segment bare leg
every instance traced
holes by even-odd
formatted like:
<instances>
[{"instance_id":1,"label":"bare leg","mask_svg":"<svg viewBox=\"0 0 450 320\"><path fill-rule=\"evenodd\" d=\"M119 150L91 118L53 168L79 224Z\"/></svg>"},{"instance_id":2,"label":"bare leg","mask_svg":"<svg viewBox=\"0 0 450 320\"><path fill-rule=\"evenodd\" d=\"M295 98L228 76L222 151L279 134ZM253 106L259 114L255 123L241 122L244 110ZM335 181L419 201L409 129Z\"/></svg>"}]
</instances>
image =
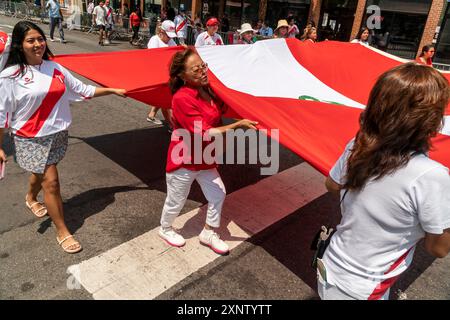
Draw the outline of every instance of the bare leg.
<instances>
[{"instance_id":1,"label":"bare leg","mask_svg":"<svg viewBox=\"0 0 450 320\"><path fill-rule=\"evenodd\" d=\"M62 200L60 192L60 187L58 173L56 165L51 165L46 168L44 173L44 177L43 181L42 186L44 190L44 201L47 207L48 213L56 227L58 239L62 240L64 238L70 235L70 233L64 221L63 208ZM69 246L68 249L75 249L79 247L79 246L73 238L70 238L64 242L64 246Z\"/></svg>"},{"instance_id":2,"label":"bare leg","mask_svg":"<svg viewBox=\"0 0 450 320\"><path fill-rule=\"evenodd\" d=\"M156 116L156 114L160 108L157 108L153 106L151 106L150 111L148 115L149 118L155 118Z\"/></svg>"},{"instance_id":3,"label":"bare leg","mask_svg":"<svg viewBox=\"0 0 450 320\"><path fill-rule=\"evenodd\" d=\"M161 108L162 113L165 119L169 124L169 125L173 127L172 118L172 110L170 109L165 108Z\"/></svg>"}]
</instances>

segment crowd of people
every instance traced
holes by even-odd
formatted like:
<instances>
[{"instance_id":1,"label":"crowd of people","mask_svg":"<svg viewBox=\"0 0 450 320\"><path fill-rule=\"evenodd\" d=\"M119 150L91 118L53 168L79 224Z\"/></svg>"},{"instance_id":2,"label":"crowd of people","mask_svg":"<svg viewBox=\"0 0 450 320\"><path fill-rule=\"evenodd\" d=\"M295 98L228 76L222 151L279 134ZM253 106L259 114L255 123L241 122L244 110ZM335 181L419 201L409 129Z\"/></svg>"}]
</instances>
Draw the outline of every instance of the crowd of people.
<instances>
[{"instance_id":1,"label":"crowd of people","mask_svg":"<svg viewBox=\"0 0 450 320\"><path fill-rule=\"evenodd\" d=\"M386 299L394 280L409 267L417 243L423 238L426 250L435 257L445 257L450 250L450 177L447 168L428 157L432 137L436 136L443 124L445 111L450 99L450 85L441 73L428 66L434 53L433 46L425 46L416 62L403 64L382 74L371 91L367 107L361 114L359 130L331 170L325 184L329 191L340 196L342 218L319 265L318 273L318 292L322 299ZM29 173L29 182L24 202L29 211L39 218L49 215L56 227L56 240L66 253L78 253L83 247L70 233L65 223L57 165L64 157L68 144L68 129L71 125L70 102L111 94L126 97L126 90L119 88L102 88L84 84L63 67L54 61L43 30L31 21L21 21L14 27L11 37L0 34L5 44L1 57L0 90L0 164L5 165L7 158L2 146L4 133L10 129L17 164ZM191 46L174 54L169 69L169 86L173 96L172 109L164 114L175 130L182 129L197 135L194 123L198 121L204 125L202 134L206 133L210 136L220 135L237 128L256 130L259 123L245 118L224 126L221 121L226 105L209 87L208 66ZM171 226L184 206L194 179L199 183L208 202L206 221L198 240L218 254L228 254L229 248L215 230L219 227L226 190L215 163L190 161L193 155L183 155L181 163L170 157L182 140L172 140L169 146L166 169L167 194L161 216L159 236L171 246L180 247L186 243L181 233ZM244 22L239 31L240 43L244 45L255 43L255 33L276 38L300 37L305 41L314 43L317 38L317 30L312 22L301 32L293 19L281 19L274 31L263 21L259 30ZM176 45L175 38L184 38L182 20L174 18L175 22L170 19L163 20L149 41L148 48L158 48ZM218 33L220 21L212 16L206 23L206 30L197 35L195 46L223 45L223 40ZM93 19L102 31L98 42L102 44L108 31L108 0L93 9ZM369 30L363 28L352 42L368 45ZM154 122L157 109L152 109L147 119ZM129 25L133 27L133 13L139 18L139 12L131 12ZM44 99L51 100L54 104L40 104ZM40 202L37 197L42 190L44 202ZM53 88L48 93L42 87Z\"/></svg>"}]
</instances>

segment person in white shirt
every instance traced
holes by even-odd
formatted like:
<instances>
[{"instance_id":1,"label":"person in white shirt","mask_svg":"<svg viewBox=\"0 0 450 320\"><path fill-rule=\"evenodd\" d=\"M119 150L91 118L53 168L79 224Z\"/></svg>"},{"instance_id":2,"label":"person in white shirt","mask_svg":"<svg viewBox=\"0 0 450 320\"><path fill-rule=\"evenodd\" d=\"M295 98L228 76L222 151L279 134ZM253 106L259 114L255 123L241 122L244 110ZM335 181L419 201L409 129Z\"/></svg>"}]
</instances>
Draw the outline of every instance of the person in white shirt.
<instances>
[{"instance_id":1,"label":"person in white shirt","mask_svg":"<svg viewBox=\"0 0 450 320\"><path fill-rule=\"evenodd\" d=\"M179 41L182 45L186 43L187 33L188 23L189 21L185 13L185 9L181 10L180 10L179 14L176 16L174 20L176 31L177 36Z\"/></svg>"},{"instance_id":2,"label":"person in white shirt","mask_svg":"<svg viewBox=\"0 0 450 320\"><path fill-rule=\"evenodd\" d=\"M106 16L107 12L103 1L100 1L98 5L94 8L92 15L93 15L93 24L96 25L99 31L99 45L101 46L105 45L104 44L106 25Z\"/></svg>"},{"instance_id":3,"label":"person in white shirt","mask_svg":"<svg viewBox=\"0 0 450 320\"><path fill-rule=\"evenodd\" d=\"M105 0L105 4L104 6L106 11L105 22L106 20L105 31L105 44L110 44L111 42L110 36L112 32L114 25L113 13L113 9L110 5L110 0Z\"/></svg>"},{"instance_id":4,"label":"person in white shirt","mask_svg":"<svg viewBox=\"0 0 450 320\"><path fill-rule=\"evenodd\" d=\"M174 22L169 20L165 20L157 30L157 34L151 37L147 45L148 49L157 48L176 46L177 45L173 39L177 36ZM163 123L156 117L157 112L161 109L153 106L151 106L150 111L148 115L146 120L155 124L160 125ZM168 123L170 127L171 124L171 113L169 109L162 108L162 111L164 118Z\"/></svg>"},{"instance_id":5,"label":"person in white shirt","mask_svg":"<svg viewBox=\"0 0 450 320\"><path fill-rule=\"evenodd\" d=\"M124 89L101 88L84 84L59 64L50 60L53 56L46 43L44 32L34 23L27 21L20 21L15 25L11 42L11 48L6 67L0 74L0 162L6 162L6 155L2 147L2 141L5 129L10 128L12 135L16 161L21 168L31 173L29 180L28 192L25 197L25 204L34 215L40 218L48 214L56 226L57 240L66 253L75 253L81 251L82 247L73 237L65 226L57 165L64 157L68 143L68 128L71 123L70 102L92 97L114 94L124 96L126 92ZM40 190L44 189L44 204L40 203L37 199Z\"/></svg>"},{"instance_id":6,"label":"person in white shirt","mask_svg":"<svg viewBox=\"0 0 450 320\"><path fill-rule=\"evenodd\" d=\"M425 248L431 255L443 259L450 250L450 178L448 168L428 157L428 152L432 146L430 139L436 135L442 127L444 114L450 98L450 86L445 77L435 69L413 63L407 63L394 68L381 75L371 92L367 106L360 119L360 129L331 170L325 184L329 191L341 195L341 206L342 218L322 259L318 261L318 291L321 299L356 299L373 300L388 299L390 288L401 274L410 266L417 243L423 238Z\"/></svg>"},{"instance_id":7,"label":"person in white shirt","mask_svg":"<svg viewBox=\"0 0 450 320\"><path fill-rule=\"evenodd\" d=\"M369 41L370 32L368 28L366 27L365 27L360 30L355 38L355 39L352 40L351 43L357 43L368 46L369 45Z\"/></svg>"},{"instance_id":8,"label":"person in white shirt","mask_svg":"<svg viewBox=\"0 0 450 320\"><path fill-rule=\"evenodd\" d=\"M217 32L219 27L219 22L217 18L213 17L208 20L206 24L207 28L207 30L200 34L198 36L195 43L195 47L199 47L207 45L224 45L223 41L221 37Z\"/></svg>"},{"instance_id":9,"label":"person in white shirt","mask_svg":"<svg viewBox=\"0 0 450 320\"><path fill-rule=\"evenodd\" d=\"M299 36L300 31L298 27L295 23L295 21L294 17L290 17L287 19L288 25L289 23L288 34L288 38L296 38L298 34Z\"/></svg>"},{"instance_id":10,"label":"person in white shirt","mask_svg":"<svg viewBox=\"0 0 450 320\"><path fill-rule=\"evenodd\" d=\"M0 32L0 72L2 71L5 65L9 55L9 52L11 44L11 37L7 34L1 31Z\"/></svg>"}]
</instances>

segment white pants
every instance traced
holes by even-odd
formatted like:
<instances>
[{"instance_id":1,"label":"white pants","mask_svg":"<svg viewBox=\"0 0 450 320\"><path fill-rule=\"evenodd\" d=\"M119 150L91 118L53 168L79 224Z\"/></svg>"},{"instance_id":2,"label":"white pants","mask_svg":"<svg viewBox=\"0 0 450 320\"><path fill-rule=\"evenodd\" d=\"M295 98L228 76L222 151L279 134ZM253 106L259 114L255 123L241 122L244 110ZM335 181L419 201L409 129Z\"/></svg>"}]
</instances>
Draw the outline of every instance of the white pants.
<instances>
[{"instance_id":1,"label":"white pants","mask_svg":"<svg viewBox=\"0 0 450 320\"><path fill-rule=\"evenodd\" d=\"M349 295L345 292L340 289L336 286L330 284L322 279L321 275L317 272L317 277L318 293L322 301L323 300L357 300L357 299ZM379 300L389 300L390 289L389 288L386 292Z\"/></svg>"},{"instance_id":2,"label":"white pants","mask_svg":"<svg viewBox=\"0 0 450 320\"><path fill-rule=\"evenodd\" d=\"M166 228L171 227L175 219L183 208L189 194L191 186L194 180L197 180L208 202L206 223L213 228L219 228L221 213L226 194L225 187L221 178L216 169L203 170L199 171L193 171L182 168L166 174L167 188L167 195L163 209L161 219L161 227Z\"/></svg>"}]
</instances>

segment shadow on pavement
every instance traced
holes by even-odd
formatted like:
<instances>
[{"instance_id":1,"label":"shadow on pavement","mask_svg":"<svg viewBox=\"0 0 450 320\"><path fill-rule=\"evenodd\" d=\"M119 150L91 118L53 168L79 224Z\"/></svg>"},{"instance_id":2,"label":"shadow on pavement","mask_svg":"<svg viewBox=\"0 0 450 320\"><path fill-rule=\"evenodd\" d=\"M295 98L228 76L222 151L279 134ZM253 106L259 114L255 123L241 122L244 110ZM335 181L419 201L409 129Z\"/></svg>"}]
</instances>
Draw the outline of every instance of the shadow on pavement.
<instances>
[{"instance_id":1,"label":"shadow on pavement","mask_svg":"<svg viewBox=\"0 0 450 320\"><path fill-rule=\"evenodd\" d=\"M63 203L64 211L65 221L70 232L73 234L83 226L85 220L91 216L101 212L110 205L115 202L115 194L123 192L126 192L138 190L148 190L148 187L118 186L108 187L89 190L69 199ZM46 217L48 218L41 222L37 231L42 234L50 227L52 223L50 217Z\"/></svg>"},{"instance_id":2,"label":"shadow on pavement","mask_svg":"<svg viewBox=\"0 0 450 320\"><path fill-rule=\"evenodd\" d=\"M311 202L249 240L250 242L263 248L315 291L317 292L316 273L311 267L311 263L313 252L310 248L311 242L320 226L324 224L328 224L335 227L339 222L341 218L338 199L329 193L327 193ZM397 290L405 291L433 262L435 259L426 253L421 243L419 243L411 266L399 279L395 285L391 288L391 299L397 299Z\"/></svg>"}]
</instances>

